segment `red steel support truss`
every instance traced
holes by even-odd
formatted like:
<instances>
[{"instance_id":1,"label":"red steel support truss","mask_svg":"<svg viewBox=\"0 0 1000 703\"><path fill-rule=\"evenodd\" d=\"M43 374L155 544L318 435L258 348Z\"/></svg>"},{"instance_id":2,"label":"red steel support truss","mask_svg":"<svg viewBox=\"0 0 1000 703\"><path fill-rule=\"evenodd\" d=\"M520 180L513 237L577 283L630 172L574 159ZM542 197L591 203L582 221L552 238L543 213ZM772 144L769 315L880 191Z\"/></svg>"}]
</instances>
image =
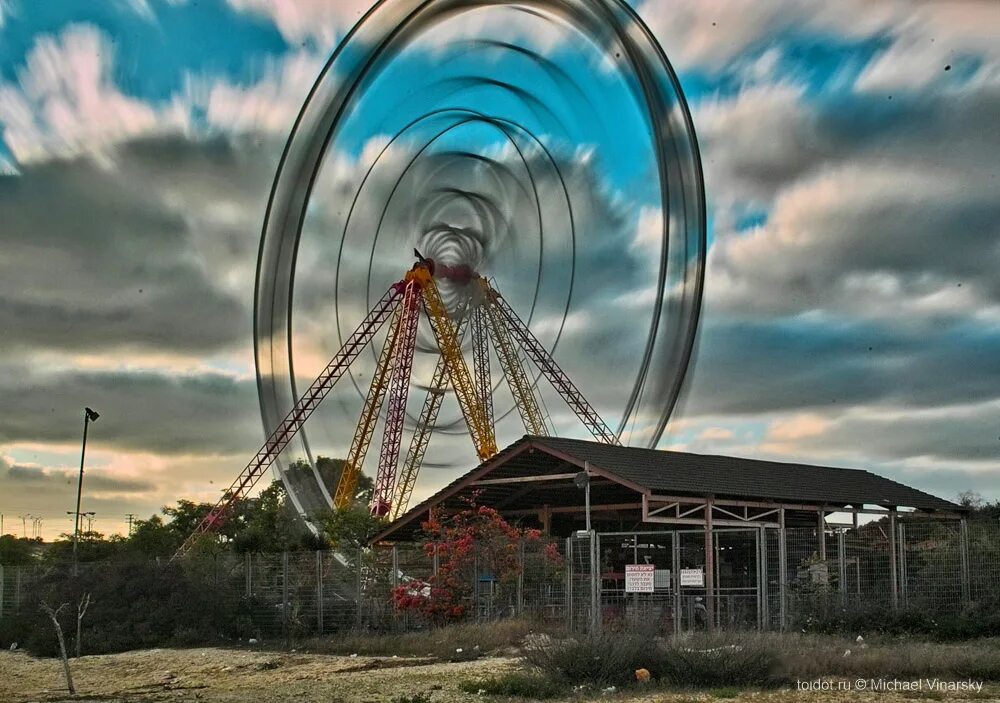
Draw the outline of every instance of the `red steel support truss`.
<instances>
[{"instance_id":1,"label":"red steel support truss","mask_svg":"<svg viewBox=\"0 0 1000 703\"><path fill-rule=\"evenodd\" d=\"M373 515L384 516L390 511L395 484L398 458L404 423L421 305L421 285L415 281L409 281L406 286L396 343L393 354L394 362L383 439L371 509Z\"/></svg>"},{"instance_id":2,"label":"red steel support truss","mask_svg":"<svg viewBox=\"0 0 1000 703\"><path fill-rule=\"evenodd\" d=\"M417 422L400 475L392 505L391 519L395 520L406 511L437 419L447 389L448 375L446 360L442 355L438 361L429 387L426 393L420 417ZM466 315L459 321L457 333L460 342L464 337L468 319Z\"/></svg>"},{"instance_id":3,"label":"red steel support truss","mask_svg":"<svg viewBox=\"0 0 1000 703\"><path fill-rule=\"evenodd\" d=\"M340 509L349 506L354 500L361 469L371 442L391 376L396 341L404 307L399 305L396 310L376 366L355 432L351 447L340 478L334 498L334 507Z\"/></svg>"},{"instance_id":4,"label":"red steel support truss","mask_svg":"<svg viewBox=\"0 0 1000 703\"><path fill-rule=\"evenodd\" d=\"M174 559L190 551L201 535L217 529L226 518L234 503L245 497L276 459L357 356L369 343L390 316L398 303L404 288L396 283L373 308L320 375L303 394L293 408L272 433L256 455L175 554Z\"/></svg>"}]
</instances>

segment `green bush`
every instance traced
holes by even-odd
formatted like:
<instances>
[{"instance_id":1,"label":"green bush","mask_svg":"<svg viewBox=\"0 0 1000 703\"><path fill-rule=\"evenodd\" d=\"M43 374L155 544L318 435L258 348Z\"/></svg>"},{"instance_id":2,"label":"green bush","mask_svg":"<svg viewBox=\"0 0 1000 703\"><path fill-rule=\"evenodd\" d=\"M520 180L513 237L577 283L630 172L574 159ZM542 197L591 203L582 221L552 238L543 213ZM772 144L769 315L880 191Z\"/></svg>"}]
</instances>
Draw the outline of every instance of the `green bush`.
<instances>
[{"instance_id":1,"label":"green bush","mask_svg":"<svg viewBox=\"0 0 1000 703\"><path fill-rule=\"evenodd\" d=\"M61 615L63 628L72 651L76 630L76 605L84 594L90 594L91 601L82 625L82 651L86 654L102 654L142 648L224 642L240 636L247 619L248 603L221 598L217 592L187 577L179 565L160 565L144 560L123 559L106 562L99 565L82 565L76 576L68 566L51 566L34 581L16 613L0 622L0 646L7 647L15 641L24 649L36 655L53 656L57 655L57 642L52 626L39 607L43 601L57 608L62 602L70 604Z\"/></svg>"},{"instance_id":2,"label":"green bush","mask_svg":"<svg viewBox=\"0 0 1000 703\"><path fill-rule=\"evenodd\" d=\"M481 690L484 694L492 695L518 697L536 700L541 700L559 697L565 694L567 690L565 683L545 676L537 672L514 671L480 680L465 681L460 684L461 690L477 695Z\"/></svg>"},{"instance_id":3,"label":"green bush","mask_svg":"<svg viewBox=\"0 0 1000 703\"><path fill-rule=\"evenodd\" d=\"M963 609L948 613L937 612L916 605L894 609L887 604L867 601L842 603L837 595L822 599L813 599L798 603L795 628L806 633L850 635L860 633L896 636L912 636L941 641L950 641L1000 636L1000 595L978 601Z\"/></svg>"},{"instance_id":4,"label":"green bush","mask_svg":"<svg viewBox=\"0 0 1000 703\"><path fill-rule=\"evenodd\" d=\"M654 672L654 664L659 658L658 646L654 637L648 634L608 631L575 639L555 640L544 638L534 640L524 648L524 658L527 663L553 679L576 685L589 684L596 687L621 686L634 682L634 672L642 667Z\"/></svg>"}]
</instances>

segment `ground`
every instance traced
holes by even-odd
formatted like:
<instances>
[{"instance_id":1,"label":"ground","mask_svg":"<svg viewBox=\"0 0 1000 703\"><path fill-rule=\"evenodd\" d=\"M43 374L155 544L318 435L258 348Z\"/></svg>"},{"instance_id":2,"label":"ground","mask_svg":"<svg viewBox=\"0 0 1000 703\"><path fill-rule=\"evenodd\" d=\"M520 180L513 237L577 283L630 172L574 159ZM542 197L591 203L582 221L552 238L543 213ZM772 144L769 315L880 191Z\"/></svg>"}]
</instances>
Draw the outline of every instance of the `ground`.
<instances>
[{"instance_id":1,"label":"ground","mask_svg":"<svg viewBox=\"0 0 1000 703\"><path fill-rule=\"evenodd\" d=\"M378 703L409 702L412 695L423 694L430 703L484 701L482 697L460 691L459 683L518 666L515 658L499 657L451 663L411 657L356 657L294 652L255 651L244 649L203 648L172 650L159 649L104 656L87 656L71 662L78 695L75 699L66 693L60 662L55 659L39 659L20 652L0 652L0 701L7 703L79 701L110 703L149 703L168 701L211 703L261 702L330 703ZM952 699L939 694L853 693L809 693L788 689L763 692L675 692L658 690L602 693L574 697L575 701L604 700L616 703L713 701L721 699L762 703L877 701L881 703L918 700L1000 700L1000 686L988 684L981 694L960 694Z\"/></svg>"}]
</instances>

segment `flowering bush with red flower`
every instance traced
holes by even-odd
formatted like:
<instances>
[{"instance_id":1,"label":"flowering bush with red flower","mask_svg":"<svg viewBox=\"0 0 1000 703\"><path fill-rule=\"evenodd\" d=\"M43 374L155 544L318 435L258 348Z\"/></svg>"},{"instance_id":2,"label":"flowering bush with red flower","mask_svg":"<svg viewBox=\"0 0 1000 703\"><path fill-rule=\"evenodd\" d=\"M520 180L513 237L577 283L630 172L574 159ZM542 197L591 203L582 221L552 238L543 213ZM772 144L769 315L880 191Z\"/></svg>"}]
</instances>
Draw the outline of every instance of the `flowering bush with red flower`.
<instances>
[{"instance_id":1,"label":"flowering bush with red flower","mask_svg":"<svg viewBox=\"0 0 1000 703\"><path fill-rule=\"evenodd\" d=\"M541 531L512 526L493 507L477 506L472 499L468 507L456 513L442 517L439 512L433 512L422 527L427 538L422 547L429 558L437 557L438 564L436 574L427 581L413 580L401 584L392 592L393 604L398 611L417 612L433 622L441 623L459 620L467 615L467 604L472 600L474 584L483 575L501 589L515 583L522 570L521 546L538 545L545 561L551 568L562 567L562 557L555 543L541 545Z\"/></svg>"}]
</instances>

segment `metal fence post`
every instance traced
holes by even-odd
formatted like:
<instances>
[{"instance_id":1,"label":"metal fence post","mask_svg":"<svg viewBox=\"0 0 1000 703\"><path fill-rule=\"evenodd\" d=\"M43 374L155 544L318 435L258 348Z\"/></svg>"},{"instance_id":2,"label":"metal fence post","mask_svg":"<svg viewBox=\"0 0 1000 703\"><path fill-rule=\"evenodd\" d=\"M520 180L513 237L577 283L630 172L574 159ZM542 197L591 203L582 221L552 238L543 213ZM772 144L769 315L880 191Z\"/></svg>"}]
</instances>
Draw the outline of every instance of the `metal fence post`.
<instances>
[{"instance_id":1,"label":"metal fence post","mask_svg":"<svg viewBox=\"0 0 1000 703\"><path fill-rule=\"evenodd\" d=\"M758 575L758 586L760 597L759 615L760 625L760 629L763 631L770 629L769 597L769 591L768 574L769 570L767 548L767 536L766 527L761 526L758 531L758 560L759 564Z\"/></svg>"},{"instance_id":2,"label":"metal fence post","mask_svg":"<svg viewBox=\"0 0 1000 703\"><path fill-rule=\"evenodd\" d=\"M480 618L479 599L479 568L478 551L474 554L472 580L472 609L475 615L476 622L479 622Z\"/></svg>"},{"instance_id":3,"label":"metal fence post","mask_svg":"<svg viewBox=\"0 0 1000 703\"><path fill-rule=\"evenodd\" d=\"M566 599L565 597L568 627L569 631L572 631L574 619L573 614L574 558L572 541L572 537L567 537L566 542Z\"/></svg>"},{"instance_id":4,"label":"metal fence post","mask_svg":"<svg viewBox=\"0 0 1000 703\"><path fill-rule=\"evenodd\" d=\"M846 603L847 587L846 562L846 553L845 532L843 528L839 528L837 532L838 576L838 586L842 605Z\"/></svg>"},{"instance_id":5,"label":"metal fence post","mask_svg":"<svg viewBox=\"0 0 1000 703\"><path fill-rule=\"evenodd\" d=\"M589 535L590 559L590 634L599 634L601 627L601 584L599 562L600 538L593 529Z\"/></svg>"},{"instance_id":6,"label":"metal fence post","mask_svg":"<svg viewBox=\"0 0 1000 703\"><path fill-rule=\"evenodd\" d=\"M288 552L282 552L282 630L283 638L287 647L289 643L290 630L289 623L289 602L288 579Z\"/></svg>"},{"instance_id":7,"label":"metal fence post","mask_svg":"<svg viewBox=\"0 0 1000 703\"><path fill-rule=\"evenodd\" d=\"M356 567L357 571L356 578L356 628L361 629L363 622L363 609L364 605L363 590L363 548L359 546L357 554Z\"/></svg>"},{"instance_id":8,"label":"metal fence post","mask_svg":"<svg viewBox=\"0 0 1000 703\"><path fill-rule=\"evenodd\" d=\"M968 605L971 601L970 565L969 556L969 549L968 526L967 518L963 516L960 521L959 543L961 578L961 594L963 605Z\"/></svg>"},{"instance_id":9,"label":"metal fence post","mask_svg":"<svg viewBox=\"0 0 1000 703\"><path fill-rule=\"evenodd\" d=\"M894 610L898 609L899 604L898 593L898 575L896 529L896 515L894 507L889 516L889 544L890 578L891 604Z\"/></svg>"},{"instance_id":10,"label":"metal fence post","mask_svg":"<svg viewBox=\"0 0 1000 703\"><path fill-rule=\"evenodd\" d=\"M780 574L779 579L779 611L780 627L781 631L786 630L787 624L787 590L786 586L787 574L787 538L785 522L785 512L784 508L779 508L779 570Z\"/></svg>"},{"instance_id":11,"label":"metal fence post","mask_svg":"<svg viewBox=\"0 0 1000 703\"><path fill-rule=\"evenodd\" d=\"M524 605L524 581L526 564L525 557L525 544L523 538L519 543L519 552L518 557L519 561L518 568L518 576L516 590L516 600L515 613L519 617L523 615Z\"/></svg>"},{"instance_id":12,"label":"metal fence post","mask_svg":"<svg viewBox=\"0 0 1000 703\"><path fill-rule=\"evenodd\" d=\"M317 550L315 554L316 568L317 607L317 622L318 634L322 635L324 632L324 604L323 581L323 552Z\"/></svg>"},{"instance_id":13,"label":"metal fence post","mask_svg":"<svg viewBox=\"0 0 1000 703\"><path fill-rule=\"evenodd\" d=\"M716 626L716 618L717 608L715 594L715 561L714 557L715 543L712 520L713 504L712 499L706 499L704 510L704 567L705 571L704 578L706 593L706 605L708 629L713 631Z\"/></svg>"},{"instance_id":14,"label":"metal fence post","mask_svg":"<svg viewBox=\"0 0 1000 703\"><path fill-rule=\"evenodd\" d=\"M391 549L391 571L390 583L391 593L395 592L399 585L399 563L398 546L394 544ZM400 614L401 613L394 608L391 609L393 625L397 627Z\"/></svg>"},{"instance_id":15,"label":"metal fence post","mask_svg":"<svg viewBox=\"0 0 1000 703\"><path fill-rule=\"evenodd\" d=\"M908 607L908 582L906 550L905 526L902 522L897 525L897 549L900 593L903 607Z\"/></svg>"},{"instance_id":16,"label":"metal fence post","mask_svg":"<svg viewBox=\"0 0 1000 703\"><path fill-rule=\"evenodd\" d=\"M252 552L248 552L244 555L245 585L245 597L249 599L252 597Z\"/></svg>"},{"instance_id":17,"label":"metal fence post","mask_svg":"<svg viewBox=\"0 0 1000 703\"><path fill-rule=\"evenodd\" d=\"M675 634L680 634L681 630L682 611L681 593L680 588L680 567L681 563L680 554L680 533L675 530L672 534L672 578L674 617L674 630Z\"/></svg>"}]
</instances>

